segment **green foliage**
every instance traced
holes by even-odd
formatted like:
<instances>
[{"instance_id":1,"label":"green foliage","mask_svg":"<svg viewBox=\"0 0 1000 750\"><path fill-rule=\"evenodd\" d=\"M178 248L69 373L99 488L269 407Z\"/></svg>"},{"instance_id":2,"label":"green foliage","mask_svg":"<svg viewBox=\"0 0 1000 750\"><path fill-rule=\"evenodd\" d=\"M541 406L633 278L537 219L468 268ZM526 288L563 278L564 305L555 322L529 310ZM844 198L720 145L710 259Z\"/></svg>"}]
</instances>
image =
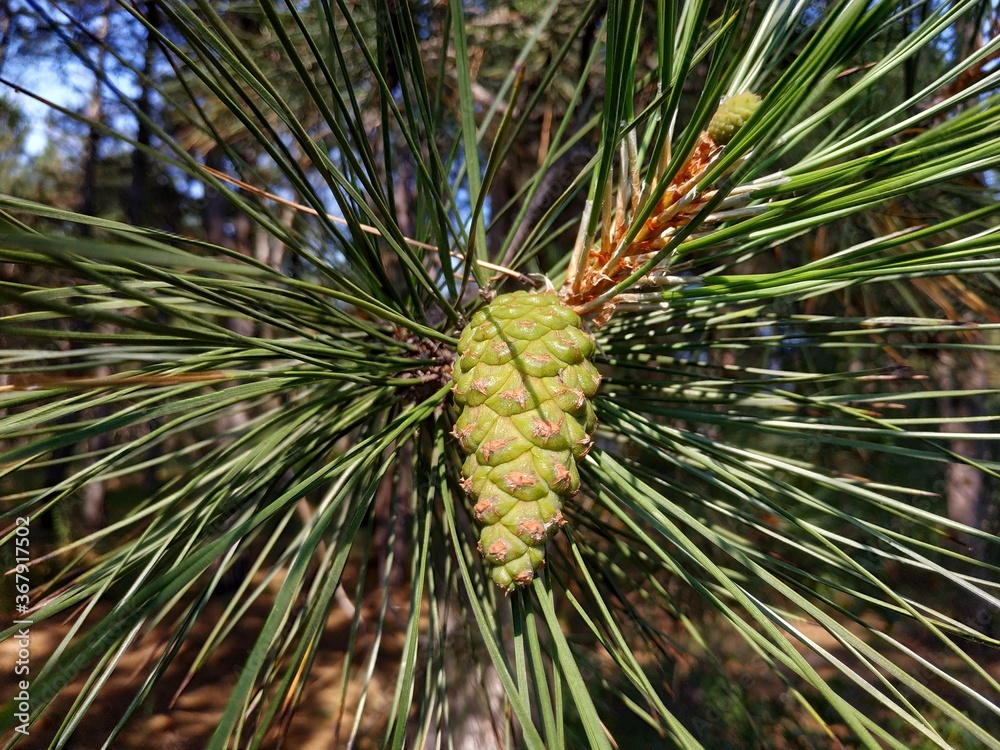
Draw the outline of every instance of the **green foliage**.
<instances>
[{"instance_id":1,"label":"green foliage","mask_svg":"<svg viewBox=\"0 0 1000 750\"><path fill-rule=\"evenodd\" d=\"M990 3L607 3L525 3L515 12L464 3L219 3L169 1L114 10L149 36L159 64L117 59L158 112L131 99L104 67L90 68L136 125L103 127L117 144L102 174L124 190L132 152L156 160L161 191L143 223L127 223L108 204L91 213L12 183L0 198L0 418L3 545L12 543L14 517L31 516L49 572L32 577L33 627L70 624L31 679L33 737L60 748L86 727L116 680L134 679L100 740L113 747L168 685L184 687L239 650L217 721L195 744L212 748L274 746L318 684L307 677L325 654L332 622L343 613L338 711L322 729L336 744L359 743L366 732L389 748L495 736L498 745L551 748L624 745L636 720L662 746L690 748L840 741L854 748L997 747L998 541L985 513L971 525L948 513L971 481L982 499L996 493L1000 256L996 171L1000 163L999 45ZM511 291L521 269L540 270L559 287L593 246L626 271L577 308L598 321L595 448L578 462L581 492L565 503L566 531L547 543L545 573L506 597L478 553L474 503L463 490L451 369L460 332L493 291ZM99 486L114 493L106 522L53 545L42 529ZM721 99L744 90L759 93L761 105L721 149L702 137ZM549 197L532 226L520 231L534 195ZM126 668L139 646L150 647L139 673ZM581 169L560 170L576 150L588 152ZM506 173L520 176L515 190L497 191Z\"/></svg>"}]
</instances>

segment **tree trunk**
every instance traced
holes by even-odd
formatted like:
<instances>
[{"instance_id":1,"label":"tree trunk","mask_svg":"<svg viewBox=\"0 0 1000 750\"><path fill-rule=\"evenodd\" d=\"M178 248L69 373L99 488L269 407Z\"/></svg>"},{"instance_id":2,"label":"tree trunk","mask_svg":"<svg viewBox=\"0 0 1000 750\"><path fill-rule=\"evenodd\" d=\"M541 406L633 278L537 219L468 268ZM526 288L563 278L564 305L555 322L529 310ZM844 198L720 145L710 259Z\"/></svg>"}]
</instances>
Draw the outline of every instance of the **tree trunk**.
<instances>
[{"instance_id":1,"label":"tree trunk","mask_svg":"<svg viewBox=\"0 0 1000 750\"><path fill-rule=\"evenodd\" d=\"M228 205L224 197L215 189L207 187L202 209L202 225L207 241L215 245L228 247L231 243L227 242L225 231L225 225ZM206 166L217 171L221 171L223 166L222 149L217 146L206 152L205 161Z\"/></svg>"},{"instance_id":2,"label":"tree trunk","mask_svg":"<svg viewBox=\"0 0 1000 750\"><path fill-rule=\"evenodd\" d=\"M125 205L126 215L129 223L139 226L145 226L146 206L149 199L148 192L148 176L150 168L149 157L144 149L151 145L151 133L147 120L151 115L152 109L150 94L151 81L153 76L156 48L156 35L151 31L147 31L139 96L136 100L136 107L139 113L137 119L136 146L132 153L131 180L126 196ZM158 28L160 17L157 3L150 1L142 5L140 9L147 21L154 29Z\"/></svg>"},{"instance_id":3,"label":"tree trunk","mask_svg":"<svg viewBox=\"0 0 1000 750\"><path fill-rule=\"evenodd\" d=\"M459 608L453 604L448 610L445 665L448 693L448 712L440 716L434 731L429 732L424 750L445 746L460 750L480 750L484 748L505 746L504 739L511 731L506 717L498 708L504 705L504 691L498 675L490 662L481 663L481 655L485 650L479 631L466 620L458 617Z\"/></svg>"},{"instance_id":4,"label":"tree trunk","mask_svg":"<svg viewBox=\"0 0 1000 750\"><path fill-rule=\"evenodd\" d=\"M944 390L956 390L973 392L942 399L940 416L950 419L982 418L987 413L983 395L973 395L988 388L985 356L981 351L969 349L964 351L962 358L958 359L950 351L944 351L939 355L936 370L938 384ZM945 493L947 500L947 513L950 518L974 529L983 529L989 510L986 500L989 488L988 478L977 467L961 462L952 462L947 467ZM976 461L991 460L991 446L986 441L957 437L949 442L949 449L959 455ZM945 434L980 432L985 430L981 422L945 422L940 430ZM962 543L969 546L973 555L979 558L984 550L982 542L966 534L961 537Z\"/></svg>"},{"instance_id":5,"label":"tree trunk","mask_svg":"<svg viewBox=\"0 0 1000 750\"><path fill-rule=\"evenodd\" d=\"M80 213L89 216L96 216L97 172L101 135L100 125L103 121L103 78L106 53L106 40L108 35L111 7L110 2L105 2L99 25L94 34L97 48L96 73L90 100L86 106L84 114L89 124L88 132L85 142L83 161L83 177L81 193ZM85 225L80 229L85 237L92 233L90 227Z\"/></svg>"},{"instance_id":6,"label":"tree trunk","mask_svg":"<svg viewBox=\"0 0 1000 750\"><path fill-rule=\"evenodd\" d=\"M103 6L99 25L94 34L97 48L96 71L93 90L85 112L89 125L84 154L81 213L90 216L97 215L96 195L98 190L97 179L101 134L100 126L104 120L103 80L106 52L106 43L110 25L111 1L107 0ZM94 531L105 523L105 483L93 480L84 487L82 511L84 527L89 531ZM99 434L87 441L88 451L98 451L106 447L109 439L106 434ZM108 367L98 367L93 373L93 377L106 377L112 373ZM99 419L107 414L107 409L99 408L94 416ZM80 229L85 237L91 234L91 228L85 225Z\"/></svg>"},{"instance_id":7,"label":"tree trunk","mask_svg":"<svg viewBox=\"0 0 1000 750\"><path fill-rule=\"evenodd\" d=\"M0 71L3 68L11 42L15 26L9 0L0 0Z\"/></svg>"}]
</instances>

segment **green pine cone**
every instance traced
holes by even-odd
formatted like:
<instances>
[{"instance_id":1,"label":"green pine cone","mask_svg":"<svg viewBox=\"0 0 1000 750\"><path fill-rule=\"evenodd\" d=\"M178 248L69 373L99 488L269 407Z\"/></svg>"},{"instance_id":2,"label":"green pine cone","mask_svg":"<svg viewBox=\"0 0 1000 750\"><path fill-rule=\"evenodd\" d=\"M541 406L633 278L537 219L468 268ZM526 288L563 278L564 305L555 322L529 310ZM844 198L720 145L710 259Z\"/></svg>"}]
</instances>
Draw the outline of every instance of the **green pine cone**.
<instances>
[{"instance_id":1,"label":"green pine cone","mask_svg":"<svg viewBox=\"0 0 1000 750\"><path fill-rule=\"evenodd\" d=\"M712 140L720 146L728 144L759 106L762 98L751 92L741 92L723 100L710 121L707 131Z\"/></svg>"},{"instance_id":2,"label":"green pine cone","mask_svg":"<svg viewBox=\"0 0 1000 750\"><path fill-rule=\"evenodd\" d=\"M493 581L506 590L529 584L545 562L545 543L563 526L562 502L578 490L580 481L576 461L588 452L597 421L591 401L600 383L600 375L591 361L597 349L592 336L583 330L581 318L558 300L556 294L519 291L497 297L491 304L478 311L462 333L453 372L453 393L461 412L453 432L467 455L463 468L464 486L475 500L474 515L482 527L479 549L490 564Z\"/></svg>"}]
</instances>

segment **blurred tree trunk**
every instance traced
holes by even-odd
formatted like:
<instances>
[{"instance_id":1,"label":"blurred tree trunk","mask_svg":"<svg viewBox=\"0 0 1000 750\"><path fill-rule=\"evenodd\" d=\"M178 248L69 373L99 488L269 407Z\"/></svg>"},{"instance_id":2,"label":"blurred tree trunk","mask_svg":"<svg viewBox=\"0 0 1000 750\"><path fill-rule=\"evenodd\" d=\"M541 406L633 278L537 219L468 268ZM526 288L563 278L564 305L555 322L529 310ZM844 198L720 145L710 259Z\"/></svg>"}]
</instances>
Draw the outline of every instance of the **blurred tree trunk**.
<instances>
[{"instance_id":1,"label":"blurred tree trunk","mask_svg":"<svg viewBox=\"0 0 1000 750\"><path fill-rule=\"evenodd\" d=\"M530 203L523 219L520 223L500 264L506 266L511 265L516 255L521 249L530 234L541 219L558 200L592 157L595 150L588 144L582 144L573 147L553 164L542 180ZM565 249L569 250L573 237L568 238L569 245Z\"/></svg>"},{"instance_id":2,"label":"blurred tree trunk","mask_svg":"<svg viewBox=\"0 0 1000 750\"><path fill-rule=\"evenodd\" d=\"M104 118L103 87L106 53L106 42L110 23L111 3L105 0L99 23L94 35L97 48L95 64L96 68L95 80L90 99L83 113L89 123L88 133L85 142L83 158L83 176L81 194L80 213L90 216L96 215L97 170L100 156L101 126ZM92 233L90 227L85 225L80 228L85 237Z\"/></svg>"},{"instance_id":3,"label":"blurred tree trunk","mask_svg":"<svg viewBox=\"0 0 1000 750\"><path fill-rule=\"evenodd\" d=\"M939 353L935 374L939 387L944 390L957 390L970 392L943 399L940 406L942 418L957 420L942 424L941 432L945 434L980 432L985 430L981 422L960 421L967 419L982 419L986 414L985 397L977 394L989 389L986 358L981 350L967 349L959 359L950 350ZM981 470L966 463L954 462L947 465L945 490L948 517L975 529L984 529L989 510L987 499L990 484ZM948 448L957 454L975 461L993 459L991 447L986 441L963 438L949 440ZM968 535L963 535L960 541L970 546L973 556L980 557L983 551L983 544Z\"/></svg>"},{"instance_id":4,"label":"blurred tree trunk","mask_svg":"<svg viewBox=\"0 0 1000 750\"><path fill-rule=\"evenodd\" d=\"M149 177L152 165L145 149L152 145L151 131L148 120L153 112L151 93L157 47L156 34L147 30L143 55L142 74L139 80L139 94L135 102L137 111L136 144L131 156L131 179L125 195L124 205L127 222L137 226L148 226L151 214L149 207L150 194ZM149 0L139 6L138 10L153 29L159 29L163 20L156 0ZM157 468L154 464L146 471L143 483L144 489L149 495L158 488ZM160 456L163 448L158 442L150 451L150 458L154 460ZM163 312L158 312L158 317L163 318Z\"/></svg>"},{"instance_id":5,"label":"blurred tree trunk","mask_svg":"<svg viewBox=\"0 0 1000 750\"><path fill-rule=\"evenodd\" d=\"M151 145L151 132L147 122L152 112L150 89L153 76L156 50L156 37L152 31L147 31L139 96L136 100L136 106L139 114L137 118L136 147L132 153L132 170L131 181L126 197L126 215L129 223L136 225L145 225L146 206L149 199L148 178L150 167L148 155L144 149ZM160 18L157 2L151 1L141 5L139 10L154 29L159 28Z\"/></svg>"},{"instance_id":6,"label":"blurred tree trunk","mask_svg":"<svg viewBox=\"0 0 1000 750\"><path fill-rule=\"evenodd\" d=\"M444 664L449 691L447 715L441 715L435 731L429 732L423 750L432 750L442 746L442 742L455 750L479 750L492 747L505 747L504 738L508 735L507 716L497 708L504 704L504 690L497 673L491 663L483 663L480 655L485 648L480 634L470 622L458 616L464 610L455 605L449 607L446 628L447 647Z\"/></svg>"},{"instance_id":7,"label":"blurred tree trunk","mask_svg":"<svg viewBox=\"0 0 1000 750\"><path fill-rule=\"evenodd\" d=\"M82 512L84 527L92 531L104 526L106 517L106 484L101 481L91 481L83 487ZM105 432L98 436L90 439L86 444L89 451L103 450L109 446L110 438ZM112 376L112 369L107 366L102 366L93 370L93 377L100 378L106 378ZM95 418L102 418L108 415L107 409L101 408L96 410Z\"/></svg>"},{"instance_id":8,"label":"blurred tree trunk","mask_svg":"<svg viewBox=\"0 0 1000 750\"><path fill-rule=\"evenodd\" d=\"M84 147L80 213L90 216L97 216L97 174L100 157L101 129L105 116L104 110L103 79L105 71L106 49L112 6L110 0L105 0L102 6L100 17L94 36L96 47L96 72L91 96L84 113L89 125ZM105 498L106 490L104 482L92 481L83 488L82 509L83 525L89 530L95 530L105 523ZM89 452L100 451L107 447L109 436L103 433L87 441L86 448ZM92 372L92 377L103 378L111 375L110 367L100 366ZM83 225L80 232L85 236L90 236L92 231L89 226ZM106 415L106 409L97 409L94 418L98 419Z\"/></svg>"},{"instance_id":9,"label":"blurred tree trunk","mask_svg":"<svg viewBox=\"0 0 1000 750\"><path fill-rule=\"evenodd\" d=\"M14 29L13 15L9 0L0 0L0 69L2 69L10 47Z\"/></svg>"},{"instance_id":10,"label":"blurred tree trunk","mask_svg":"<svg viewBox=\"0 0 1000 750\"><path fill-rule=\"evenodd\" d=\"M227 204L224 197L215 189L206 187L206 194L202 206L201 215L202 225L207 241L213 244L221 246L225 245L225 233L224 229L225 215ZM214 147L205 154L205 165L213 170L221 171L223 164L221 147Z\"/></svg>"}]
</instances>

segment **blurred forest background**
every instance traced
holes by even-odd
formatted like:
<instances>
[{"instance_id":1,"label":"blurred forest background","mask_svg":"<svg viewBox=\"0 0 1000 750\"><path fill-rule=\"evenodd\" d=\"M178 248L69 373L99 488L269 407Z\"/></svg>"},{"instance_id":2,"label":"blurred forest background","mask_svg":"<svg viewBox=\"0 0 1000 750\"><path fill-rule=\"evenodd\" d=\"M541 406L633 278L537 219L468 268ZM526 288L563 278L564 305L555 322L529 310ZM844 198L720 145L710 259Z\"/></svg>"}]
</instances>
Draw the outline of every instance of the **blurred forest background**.
<instances>
[{"instance_id":1,"label":"blurred forest background","mask_svg":"<svg viewBox=\"0 0 1000 750\"><path fill-rule=\"evenodd\" d=\"M338 198L328 191L307 151L288 149L298 180L324 199L332 224L319 222L284 164L279 170L222 97L174 68L192 41L170 33L172 18L158 2L134 2L130 12L111 0L0 0L0 218L18 228L68 236L101 237L103 219L149 228L220 246L302 279L316 275L302 253L290 252L274 226L292 232L331 264L343 263L356 223L345 228ZM489 143L501 123L510 91L504 88L515 63L524 65L525 115L510 138L510 154L492 180L484 210L487 246L498 261L526 258L520 270L543 271L572 247L582 203L580 192L555 205L598 149L597 118L604 103L603 67L588 64L602 27L605 4L570 0L553 5L539 0L485 1L465 3L472 91ZM962 326L962 347L939 347L934 330L908 337L905 348L889 332L856 349L831 348L825 360L796 365L838 371L880 369L881 377L957 394L925 406L925 417L940 420L941 443L956 455L997 467L1000 456L989 417L1000 411L997 330L972 326L971 321L1000 324L996 280L977 288L955 276L916 281L910 297L878 297L851 288L806 307L802 313L866 317L905 314ZM721 663L678 630L677 654L661 654L682 663L672 704L706 747L834 747L834 741L798 709L788 712L789 693L748 647L730 645L731 661ZM794 441L765 434L782 452L841 471L927 488L926 506L988 535L1000 529L1000 482L969 463L921 464L902 455L873 457L848 445L836 453L806 434ZM906 197L753 259L762 274L859 241L919 226L928 216L948 216L997 202L997 171L987 168L948 188ZM319 144L330 139L330 123L315 101L339 97L319 70L302 69L288 56L258 4L214 3L233 36L283 90L305 132ZM124 735L117 747L199 748L224 702L227 656L223 653L214 671L203 671L190 686L178 672L160 701ZM288 747L309 748L313 723L331 724L365 697L339 668L348 637L362 654L374 634L350 627L356 609L382 622L376 593L352 602L350 578L337 595L343 622L330 630L327 654L317 662L310 701L288 729ZM71 502L57 503L39 519L36 547L53 549L120 519L137 493L152 493L169 470L152 457L147 473L85 484ZM1000 6L986 2L954 23L949 43L930 46L892 73L885 85L911 95L956 62L993 43L1000 32ZM440 120L454 135L463 123L448 114L459 98L449 58L446 2L410 2L425 69L443 78ZM371 67L361 58L339 63L351 70L359 124L371 134L374 153L406 152L401 133L375 127L385 115ZM412 163L402 156L393 163L391 199L401 236L415 237L428 212ZM111 445L112 434L103 431L84 443L57 447L41 481L53 488ZM102 334L108 324L66 316L48 321L53 370L59 353ZM391 481L378 489L372 547L383 564L407 540L389 532ZM1000 614L981 604L954 600L946 607L964 613L965 624L992 637L1000 636ZM404 33L361 3L353 3L353 22L372 37ZM934 2L899 5L898 38L904 37L939 9ZM0 264L0 281L9 289L40 282L23 274L60 274L62 269ZM950 548L996 565L997 548L977 536L947 538ZM978 83L997 71L998 53L984 57L940 97ZM267 337L268 325L237 316L220 322L238 335ZM980 747L970 734L942 718L937 728L957 749ZM393 698L376 686L392 679L392 661L380 662L368 700L388 706ZM253 415L233 408L202 431L235 431ZM378 746L379 711L359 730L357 747ZM902 591L918 591L924 583L903 568L886 573ZM791 344L757 365L782 370L799 356ZM383 652L402 649L403 629L389 622ZM402 289L408 281L395 256L385 255L386 272ZM112 437L134 441L158 428L154 419ZM242 622L251 631L266 615L266 601L257 600ZM308 62L309 33L289 23L288 33ZM379 73L391 91L399 72L390 53ZM460 223L473 208L461 190L450 209ZM700 93L689 78L680 111L693 112ZM686 617L708 617L698 604L675 591ZM522 54L543 13L552 15L539 40ZM38 653L55 647L60 626L48 637L38 630ZM997 655L983 646L983 667L997 678ZM20 347L19 333L0 330L0 347ZM74 377L107 378L113 369L96 365ZM453 176L465 168L460 153L441 166ZM18 375L0 372L0 385L23 385ZM24 490L16 476L3 478L11 495ZM142 22L171 39L170 56L164 40L147 31ZM27 747L43 747L44 725ZM89 224L69 219L69 212L94 218ZM24 211L19 200L49 207ZM261 221L262 190L268 206L267 221ZM309 79L321 90L305 91L300 81ZM96 713L83 723L114 720ZM127 681L109 695L128 695ZM468 687L489 694L497 685ZM656 55L652 42L638 57ZM484 729L470 719L470 736ZM812 2L818 18L827 3ZM140 653L131 667L144 669ZM544 216L544 232L532 232Z\"/></svg>"}]
</instances>

